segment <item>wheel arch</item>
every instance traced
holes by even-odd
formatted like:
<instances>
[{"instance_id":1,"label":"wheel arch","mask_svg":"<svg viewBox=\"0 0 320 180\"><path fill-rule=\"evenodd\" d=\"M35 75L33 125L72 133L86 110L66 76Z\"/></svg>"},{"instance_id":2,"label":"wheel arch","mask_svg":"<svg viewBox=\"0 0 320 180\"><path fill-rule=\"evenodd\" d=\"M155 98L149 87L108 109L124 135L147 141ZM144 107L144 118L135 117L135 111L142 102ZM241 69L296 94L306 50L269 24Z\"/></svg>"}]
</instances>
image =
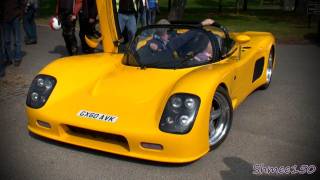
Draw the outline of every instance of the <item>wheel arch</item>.
<instances>
[{"instance_id":1,"label":"wheel arch","mask_svg":"<svg viewBox=\"0 0 320 180\"><path fill-rule=\"evenodd\" d=\"M215 91L220 87L226 90L228 93L229 95L229 90L226 84L227 83L221 82L220 83L217 87ZM214 93L215 93L215 92L214 91Z\"/></svg>"}]
</instances>

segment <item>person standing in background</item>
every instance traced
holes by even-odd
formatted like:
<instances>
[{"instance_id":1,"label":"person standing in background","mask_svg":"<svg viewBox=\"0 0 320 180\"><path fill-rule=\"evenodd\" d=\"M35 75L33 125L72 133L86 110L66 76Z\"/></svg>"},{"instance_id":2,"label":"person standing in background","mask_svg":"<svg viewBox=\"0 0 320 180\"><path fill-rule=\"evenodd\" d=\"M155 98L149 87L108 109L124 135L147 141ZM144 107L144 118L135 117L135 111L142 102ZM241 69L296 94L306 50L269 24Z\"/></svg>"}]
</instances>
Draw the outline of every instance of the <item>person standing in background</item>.
<instances>
[{"instance_id":1,"label":"person standing in background","mask_svg":"<svg viewBox=\"0 0 320 180\"><path fill-rule=\"evenodd\" d=\"M92 36L94 35L96 22L97 14L96 0L83 0L82 3L82 8L79 14L79 20L80 28L79 37L81 41L82 48L82 52L87 54L89 53L93 53L94 51L94 49L89 47L86 42L85 39L85 35Z\"/></svg>"},{"instance_id":2,"label":"person standing in background","mask_svg":"<svg viewBox=\"0 0 320 180\"><path fill-rule=\"evenodd\" d=\"M21 62L22 58L21 43L20 21L23 15L25 4L24 0L1 0L3 4L3 12L2 10L3 15L4 37L4 42L5 40L4 47L4 57L8 64L12 63L13 62L15 66L19 66ZM13 42L14 47L12 51L11 46L11 39L13 36L14 44Z\"/></svg>"},{"instance_id":3,"label":"person standing in background","mask_svg":"<svg viewBox=\"0 0 320 180\"><path fill-rule=\"evenodd\" d=\"M132 40L135 34L137 29L136 20L135 14L137 13L137 1L135 0L117 0L118 8L118 17L119 25L121 33L123 33L124 29L126 28L128 33L127 36L129 42Z\"/></svg>"},{"instance_id":4,"label":"person standing in background","mask_svg":"<svg viewBox=\"0 0 320 180\"><path fill-rule=\"evenodd\" d=\"M63 36L69 55L76 55L78 52L78 48L77 41L75 35L75 28L77 17L78 14L82 7L82 0L57 0L56 13L58 15L61 22L62 29L63 33L62 32Z\"/></svg>"},{"instance_id":5,"label":"person standing in background","mask_svg":"<svg viewBox=\"0 0 320 180\"><path fill-rule=\"evenodd\" d=\"M147 24L147 18L148 4L148 0L139 0L138 3L138 24L140 24L140 26L146 26Z\"/></svg>"},{"instance_id":6,"label":"person standing in background","mask_svg":"<svg viewBox=\"0 0 320 180\"><path fill-rule=\"evenodd\" d=\"M23 18L23 25L25 33L25 43L26 45L35 44L37 43L37 30L35 20L35 14L38 8L38 0L26 0L26 5Z\"/></svg>"},{"instance_id":7,"label":"person standing in background","mask_svg":"<svg viewBox=\"0 0 320 180\"><path fill-rule=\"evenodd\" d=\"M0 78L5 76L5 72L6 64L4 57L3 48L3 31L1 19L0 20Z\"/></svg>"},{"instance_id":8,"label":"person standing in background","mask_svg":"<svg viewBox=\"0 0 320 180\"><path fill-rule=\"evenodd\" d=\"M3 15L4 10L4 6L3 5L5 4L1 3L0 4L0 78L5 76L5 71L6 63L4 57L3 36L3 19L4 13Z\"/></svg>"},{"instance_id":9,"label":"person standing in background","mask_svg":"<svg viewBox=\"0 0 320 180\"><path fill-rule=\"evenodd\" d=\"M157 12L159 9L158 0L148 0L148 25L152 25L155 24L156 20L156 16Z\"/></svg>"}]
</instances>

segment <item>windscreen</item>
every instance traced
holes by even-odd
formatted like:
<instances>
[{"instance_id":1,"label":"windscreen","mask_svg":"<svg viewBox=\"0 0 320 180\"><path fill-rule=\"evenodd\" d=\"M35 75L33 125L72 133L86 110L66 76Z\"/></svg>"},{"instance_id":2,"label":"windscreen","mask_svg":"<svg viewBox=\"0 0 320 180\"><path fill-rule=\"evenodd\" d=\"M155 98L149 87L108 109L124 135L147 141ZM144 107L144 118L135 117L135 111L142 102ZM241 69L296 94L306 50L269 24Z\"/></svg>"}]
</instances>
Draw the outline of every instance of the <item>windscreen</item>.
<instances>
[{"instance_id":1,"label":"windscreen","mask_svg":"<svg viewBox=\"0 0 320 180\"><path fill-rule=\"evenodd\" d=\"M156 26L152 27L146 28L138 32L130 47L129 52L130 52L128 64L137 66L159 68L181 68L190 67L207 64L213 61L215 56L219 51L217 40L216 34L200 28L188 28L169 26Z\"/></svg>"}]
</instances>

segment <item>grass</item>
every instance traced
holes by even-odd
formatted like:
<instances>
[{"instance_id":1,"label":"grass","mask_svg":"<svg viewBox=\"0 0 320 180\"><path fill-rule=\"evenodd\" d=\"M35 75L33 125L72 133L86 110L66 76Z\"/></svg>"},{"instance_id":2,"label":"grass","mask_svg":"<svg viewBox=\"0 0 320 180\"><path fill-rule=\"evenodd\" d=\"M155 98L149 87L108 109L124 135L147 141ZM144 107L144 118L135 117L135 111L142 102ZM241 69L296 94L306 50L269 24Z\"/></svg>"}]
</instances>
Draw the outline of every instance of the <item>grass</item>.
<instances>
[{"instance_id":1,"label":"grass","mask_svg":"<svg viewBox=\"0 0 320 180\"><path fill-rule=\"evenodd\" d=\"M275 5L271 5L268 1L262 7L259 0L249 0L248 9L247 11L240 11L240 14L236 14L235 5L235 0L223 0L223 13L218 13L218 0L188 0L183 20L199 21L206 18L212 18L225 26L231 31L241 32L242 31L263 31L272 32L277 38L278 42L287 43L304 43L309 42L308 35L316 34L317 30L316 27L317 25L314 21L311 28L308 28L308 18L304 15L299 15L294 12L286 12L282 11L279 1L275 1ZM161 9L162 10L159 18L166 18L168 13L167 10L167 0L159 0Z\"/></svg>"},{"instance_id":2,"label":"grass","mask_svg":"<svg viewBox=\"0 0 320 180\"><path fill-rule=\"evenodd\" d=\"M269 4L260 5L260 0L249 0L248 11L237 14L235 12L235 0L223 0L223 13L218 13L218 0L188 0L184 16L184 20L199 21L206 18L212 18L224 25L231 31L265 31L272 32L276 37L279 42L292 43L300 43L309 42L306 38L311 34L315 34L317 31L315 21L312 25L312 29L307 27L307 17L302 15L298 15L293 12L285 12L280 9L279 0L273 5ZM37 21L42 24L47 24L50 16L54 15L55 9L55 1L51 0L42 0L40 6L41 7L39 11L40 15ZM167 4L168 0L159 0L161 12L157 19L166 18L168 14L167 9ZM268 4L268 0L264 1Z\"/></svg>"},{"instance_id":3,"label":"grass","mask_svg":"<svg viewBox=\"0 0 320 180\"><path fill-rule=\"evenodd\" d=\"M203 8L214 7L218 7L219 3L219 0L188 0L187 3L187 8ZM227 8L234 7L235 5L235 0L222 0L222 6ZM252 7L256 8L257 7L260 5L260 0L249 0L249 8ZM159 0L159 3L161 7L166 7L168 3L168 0Z\"/></svg>"}]
</instances>

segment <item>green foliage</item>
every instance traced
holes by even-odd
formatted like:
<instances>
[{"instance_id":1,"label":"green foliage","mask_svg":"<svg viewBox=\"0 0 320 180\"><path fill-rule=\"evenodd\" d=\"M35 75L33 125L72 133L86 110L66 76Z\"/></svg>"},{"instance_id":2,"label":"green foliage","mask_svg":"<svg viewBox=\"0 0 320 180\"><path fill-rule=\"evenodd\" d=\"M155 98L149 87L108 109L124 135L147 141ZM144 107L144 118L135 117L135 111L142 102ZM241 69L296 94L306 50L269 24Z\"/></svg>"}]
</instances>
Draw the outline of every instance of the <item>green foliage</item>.
<instances>
[{"instance_id":1,"label":"green foliage","mask_svg":"<svg viewBox=\"0 0 320 180\"><path fill-rule=\"evenodd\" d=\"M185 12L184 19L185 20L199 21L206 18L212 18L229 28L232 31L246 31L250 30L255 31L265 31L272 32L276 36L278 40L288 42L299 42L304 41L304 37L308 34L311 34L317 32L315 22L311 28L307 28L307 17L297 15L292 12L283 12L280 8L279 4L280 0L274 0L274 4L272 5L272 0L265 0L264 6L260 6L260 0L248 0L248 11L244 12L240 12L240 16L235 14L235 0L222 0L223 9L222 13L218 13L218 6L219 0L188 0ZM54 15L55 11L56 0L40 0L40 6L39 13L41 19L37 21L47 24L48 20L48 17ZM167 18L168 12L166 11L168 0L159 0L161 12L157 19Z\"/></svg>"},{"instance_id":2,"label":"green foliage","mask_svg":"<svg viewBox=\"0 0 320 180\"><path fill-rule=\"evenodd\" d=\"M41 17L49 17L55 14L56 0L40 0L40 7L39 12L38 12Z\"/></svg>"},{"instance_id":3,"label":"green foliage","mask_svg":"<svg viewBox=\"0 0 320 180\"><path fill-rule=\"evenodd\" d=\"M188 0L187 3L187 8L213 8L217 9L219 4L219 0ZM225 8L234 8L236 0L222 0L222 6ZM248 3L250 7L258 7L260 4L260 0L248 0ZM167 7L168 0L159 0L159 3L161 7Z\"/></svg>"},{"instance_id":4,"label":"green foliage","mask_svg":"<svg viewBox=\"0 0 320 180\"><path fill-rule=\"evenodd\" d=\"M232 31L240 32L243 31L263 31L272 32L280 42L305 42L305 35L316 33L316 24L313 24L312 28L307 28L307 17L299 15L293 12L285 12L281 10L279 1L275 0L273 6L271 0L269 1L265 0L264 6L260 6L260 0L249 0L249 8L247 12L240 11L239 15L236 14L235 7L235 0L223 0L223 9L222 13L218 13L218 0L188 0L188 1L183 20L198 21L207 18L212 18L229 28ZM161 13L159 18L166 18L166 8L161 8ZM166 2L167 4L167 0L160 0L160 3Z\"/></svg>"}]
</instances>

